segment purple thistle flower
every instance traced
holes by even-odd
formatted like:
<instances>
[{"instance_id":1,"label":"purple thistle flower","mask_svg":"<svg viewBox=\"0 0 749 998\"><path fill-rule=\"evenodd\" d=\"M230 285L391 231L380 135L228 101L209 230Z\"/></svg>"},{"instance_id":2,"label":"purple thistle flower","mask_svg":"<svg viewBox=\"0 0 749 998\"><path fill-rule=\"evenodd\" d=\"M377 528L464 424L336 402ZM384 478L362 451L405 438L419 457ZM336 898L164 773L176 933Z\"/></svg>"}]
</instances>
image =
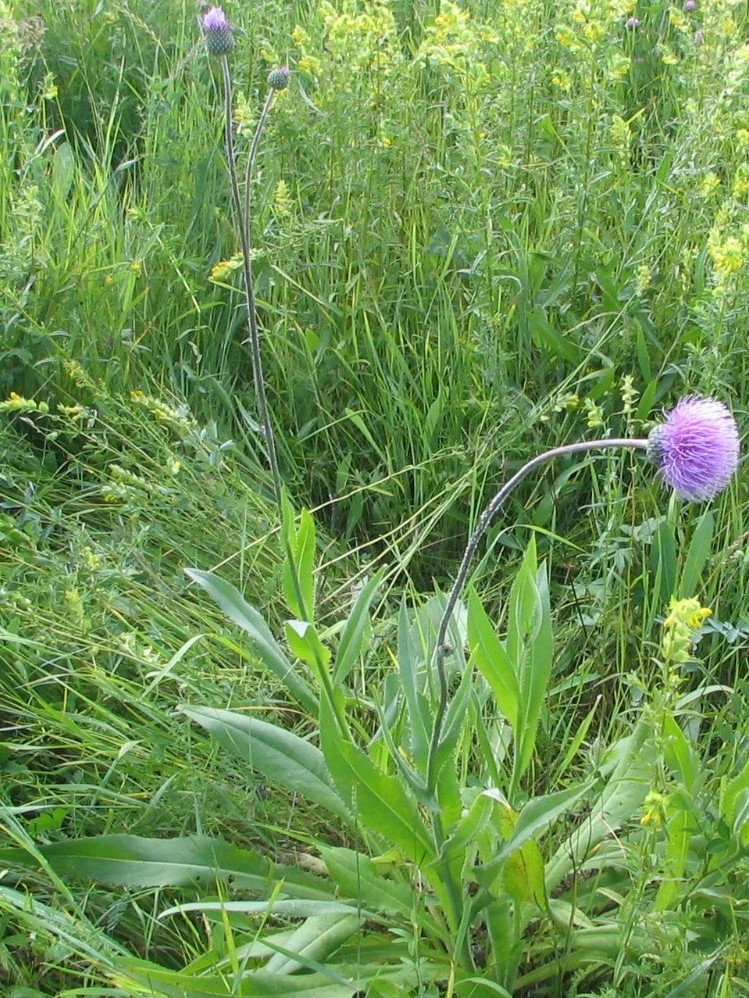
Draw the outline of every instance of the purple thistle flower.
<instances>
[{"instance_id":1,"label":"purple thistle flower","mask_svg":"<svg viewBox=\"0 0 749 998\"><path fill-rule=\"evenodd\" d=\"M686 13L690 13L695 11L697 7L697 3L696 0L684 0L683 6L682 10Z\"/></svg>"},{"instance_id":2,"label":"purple thistle flower","mask_svg":"<svg viewBox=\"0 0 749 998\"><path fill-rule=\"evenodd\" d=\"M703 501L717 494L727 486L737 468L739 459L739 436L735 420L725 405L715 399L689 395L680 401L666 417L665 422L652 430L648 439L648 456L658 465L662 476L668 485L689 501Z\"/></svg>"},{"instance_id":3,"label":"purple thistle flower","mask_svg":"<svg viewBox=\"0 0 749 998\"><path fill-rule=\"evenodd\" d=\"M631 31L637 29L642 23L640 19L633 15L628 17L625 23L626 29Z\"/></svg>"},{"instance_id":4,"label":"purple thistle flower","mask_svg":"<svg viewBox=\"0 0 749 998\"><path fill-rule=\"evenodd\" d=\"M213 6L206 13L202 15L201 22L203 33L209 53L213 55L225 55L233 50L233 37L228 20L222 8L218 6Z\"/></svg>"}]
</instances>

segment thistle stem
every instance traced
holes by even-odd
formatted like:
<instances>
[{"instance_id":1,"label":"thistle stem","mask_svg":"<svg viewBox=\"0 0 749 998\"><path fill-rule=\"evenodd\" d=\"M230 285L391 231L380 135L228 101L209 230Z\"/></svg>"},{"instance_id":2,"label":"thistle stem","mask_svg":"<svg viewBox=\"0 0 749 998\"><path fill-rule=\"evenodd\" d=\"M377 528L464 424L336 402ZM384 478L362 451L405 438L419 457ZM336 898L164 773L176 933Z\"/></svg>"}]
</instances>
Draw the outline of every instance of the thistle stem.
<instances>
[{"instance_id":1,"label":"thistle stem","mask_svg":"<svg viewBox=\"0 0 749 998\"><path fill-rule=\"evenodd\" d=\"M257 321L251 260L250 231L250 194L251 174L261 135L273 97L273 91L269 91L252 143L247 166L245 200L244 207L241 199L236 169L232 117L232 84L228 58L222 54L221 59L225 99L225 140L233 205L237 220L242 254L248 337L252 359L253 375L257 406L263 431L279 517L283 518L282 499L282 483L278 465L275 439L265 389L260 346L260 335Z\"/></svg>"},{"instance_id":2,"label":"thistle stem","mask_svg":"<svg viewBox=\"0 0 749 998\"><path fill-rule=\"evenodd\" d=\"M447 630L456 605L466 581L471 564L480 542L497 513L516 486L539 466L558 457L600 449L625 448L646 450L649 444L646 439L615 438L591 441L583 441L554 448L540 454L530 460L503 485L484 510L473 533L470 537L439 625L434 660L439 682L439 700L432 733L427 764L426 786L434 794L436 783L436 768L437 756L441 745L442 727L448 703L448 685L445 664L445 659L449 649L446 643Z\"/></svg>"}]
</instances>

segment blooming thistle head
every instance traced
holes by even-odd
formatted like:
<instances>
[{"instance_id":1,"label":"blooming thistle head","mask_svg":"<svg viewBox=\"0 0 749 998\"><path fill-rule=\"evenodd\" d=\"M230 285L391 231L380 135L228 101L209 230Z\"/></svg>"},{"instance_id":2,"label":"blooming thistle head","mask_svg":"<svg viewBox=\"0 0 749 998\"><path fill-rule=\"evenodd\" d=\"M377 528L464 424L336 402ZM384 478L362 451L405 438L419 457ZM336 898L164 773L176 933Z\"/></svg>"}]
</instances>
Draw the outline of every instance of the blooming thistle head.
<instances>
[{"instance_id":1,"label":"blooming thistle head","mask_svg":"<svg viewBox=\"0 0 749 998\"><path fill-rule=\"evenodd\" d=\"M222 8L217 6L213 6L201 16L201 24L208 51L212 55L225 55L231 52L233 48L233 37L228 20Z\"/></svg>"},{"instance_id":2,"label":"blooming thistle head","mask_svg":"<svg viewBox=\"0 0 749 998\"><path fill-rule=\"evenodd\" d=\"M271 71L268 76L268 84L272 90L283 90L287 88L289 84L290 74L290 70L288 66L282 66Z\"/></svg>"},{"instance_id":3,"label":"blooming thistle head","mask_svg":"<svg viewBox=\"0 0 749 998\"><path fill-rule=\"evenodd\" d=\"M640 19L633 15L628 17L625 23L626 30L632 31L636 30L642 23Z\"/></svg>"},{"instance_id":4,"label":"blooming thistle head","mask_svg":"<svg viewBox=\"0 0 749 998\"><path fill-rule=\"evenodd\" d=\"M666 417L665 422L655 427L648 437L648 457L657 464L666 483L686 499L692 501L702 501L710 498L726 488L737 468L739 459L739 437L735 420L725 405L714 399L688 395Z\"/></svg>"}]
</instances>

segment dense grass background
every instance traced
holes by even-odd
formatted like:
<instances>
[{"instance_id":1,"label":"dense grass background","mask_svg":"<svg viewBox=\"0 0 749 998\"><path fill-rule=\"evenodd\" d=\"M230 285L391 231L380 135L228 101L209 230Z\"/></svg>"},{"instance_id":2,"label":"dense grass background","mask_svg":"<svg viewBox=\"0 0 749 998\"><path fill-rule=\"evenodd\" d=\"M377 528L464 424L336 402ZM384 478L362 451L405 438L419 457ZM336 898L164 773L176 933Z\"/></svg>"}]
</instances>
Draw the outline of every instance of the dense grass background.
<instances>
[{"instance_id":1,"label":"dense grass background","mask_svg":"<svg viewBox=\"0 0 749 998\"><path fill-rule=\"evenodd\" d=\"M746 4L717 0L688 11L660 0L628 4L533 0L264 2L226 8L237 29L232 65L240 153L244 155L272 66L289 62L294 80L273 109L259 161L254 218L255 273L269 394L284 476L295 505L315 509L319 536L321 619L339 621L364 575L380 563L387 573L374 623L375 647L360 680L388 668L399 598L418 604L449 583L476 515L509 471L538 449L591 435L643 434L662 406L691 391L720 396L746 426L749 215L749 13ZM5 459L0 473L1 821L9 840L27 844L108 831L160 836L210 831L281 852L312 818L297 818L301 802L269 793L174 713L181 702L261 708L309 731L182 572L186 566L217 570L279 626L282 553L253 396L237 271L222 265L238 251L223 160L220 75L203 50L195 8L175 1L11 3L0 1L0 433ZM526 485L492 533L473 579L497 621L530 527L551 567L557 634L556 671L537 761L538 787L600 697L587 741L608 740L627 714L626 673L651 674L667 600L678 592L702 510L671 503L640 460L614 456L561 465ZM205 925L155 921L166 900L157 893L70 889L43 871L34 880L0 879L0 988L14 998L56 994L103 994L102 956L121 946L175 968L202 951ZM747 491L743 473L713 508L709 558L688 592L714 611L698 648L707 676L732 688L705 711L700 737L709 813L724 776L744 764L747 744ZM683 934L653 966L627 973L602 961L601 980L566 980L564 994L665 995L683 962L699 962L687 942L694 927L683 911ZM688 994L746 993L745 866L727 887L741 900L734 923L720 927L726 953ZM647 883L647 856L632 854L633 876Z\"/></svg>"}]
</instances>

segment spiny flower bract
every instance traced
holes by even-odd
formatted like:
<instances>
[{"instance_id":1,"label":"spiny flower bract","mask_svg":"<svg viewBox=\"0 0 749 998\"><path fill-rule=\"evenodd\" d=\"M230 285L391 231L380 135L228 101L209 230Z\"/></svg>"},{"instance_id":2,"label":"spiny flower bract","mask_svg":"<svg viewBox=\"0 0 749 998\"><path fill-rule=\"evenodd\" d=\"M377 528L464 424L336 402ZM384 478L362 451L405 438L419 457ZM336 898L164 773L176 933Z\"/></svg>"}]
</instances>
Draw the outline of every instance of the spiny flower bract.
<instances>
[{"instance_id":1,"label":"spiny flower bract","mask_svg":"<svg viewBox=\"0 0 749 998\"><path fill-rule=\"evenodd\" d=\"M282 90L288 88L290 77L290 70L288 66L282 66L271 71L268 76L268 83L272 90Z\"/></svg>"},{"instance_id":2,"label":"spiny flower bract","mask_svg":"<svg viewBox=\"0 0 749 998\"><path fill-rule=\"evenodd\" d=\"M681 400L667 416L663 424L655 427L649 435L648 454L657 465L666 483L689 501L702 501L710 498L726 488L737 468L739 459L739 436L735 420L725 405L716 399L690 396Z\"/></svg>"}]
</instances>

